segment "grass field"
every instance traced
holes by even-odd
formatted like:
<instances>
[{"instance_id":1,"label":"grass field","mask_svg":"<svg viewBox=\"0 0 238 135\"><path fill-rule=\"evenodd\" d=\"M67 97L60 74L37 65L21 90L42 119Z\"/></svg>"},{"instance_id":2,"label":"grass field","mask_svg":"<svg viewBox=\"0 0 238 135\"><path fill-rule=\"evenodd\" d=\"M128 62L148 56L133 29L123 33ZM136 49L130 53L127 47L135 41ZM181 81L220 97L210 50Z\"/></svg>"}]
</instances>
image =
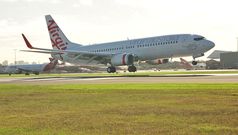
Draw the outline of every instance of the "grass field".
<instances>
[{"instance_id":1,"label":"grass field","mask_svg":"<svg viewBox=\"0 0 238 135\"><path fill-rule=\"evenodd\" d=\"M238 134L238 84L226 84L115 84L111 85L101 84L93 85L89 84L85 85L20 85L0 84L0 134L7 135L19 135L23 134L36 135L50 135L55 134L59 135L84 134L163 134Z\"/></svg>"}]
</instances>

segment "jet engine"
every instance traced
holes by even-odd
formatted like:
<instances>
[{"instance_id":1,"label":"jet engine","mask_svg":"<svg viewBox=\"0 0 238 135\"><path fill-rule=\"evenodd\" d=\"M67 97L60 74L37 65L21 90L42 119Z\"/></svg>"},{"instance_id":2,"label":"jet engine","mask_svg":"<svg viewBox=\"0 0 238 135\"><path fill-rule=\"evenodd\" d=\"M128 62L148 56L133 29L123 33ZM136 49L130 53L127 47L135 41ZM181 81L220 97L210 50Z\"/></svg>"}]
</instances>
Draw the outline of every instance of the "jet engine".
<instances>
[{"instance_id":1,"label":"jet engine","mask_svg":"<svg viewBox=\"0 0 238 135\"><path fill-rule=\"evenodd\" d=\"M111 59L111 64L114 66L130 65L133 65L134 61L134 55L132 54L116 54L118 55L114 55Z\"/></svg>"}]
</instances>

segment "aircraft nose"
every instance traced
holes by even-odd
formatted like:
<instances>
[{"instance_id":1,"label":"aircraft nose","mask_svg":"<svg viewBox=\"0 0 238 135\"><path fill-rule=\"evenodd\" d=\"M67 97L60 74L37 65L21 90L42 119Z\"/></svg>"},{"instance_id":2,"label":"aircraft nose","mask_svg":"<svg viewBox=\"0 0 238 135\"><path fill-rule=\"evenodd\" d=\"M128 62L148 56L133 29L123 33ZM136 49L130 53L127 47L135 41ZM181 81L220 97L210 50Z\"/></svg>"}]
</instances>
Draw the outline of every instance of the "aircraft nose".
<instances>
[{"instance_id":1,"label":"aircraft nose","mask_svg":"<svg viewBox=\"0 0 238 135\"><path fill-rule=\"evenodd\" d=\"M208 43L209 49L213 49L211 48L215 47L215 43L211 41L208 41Z\"/></svg>"}]
</instances>

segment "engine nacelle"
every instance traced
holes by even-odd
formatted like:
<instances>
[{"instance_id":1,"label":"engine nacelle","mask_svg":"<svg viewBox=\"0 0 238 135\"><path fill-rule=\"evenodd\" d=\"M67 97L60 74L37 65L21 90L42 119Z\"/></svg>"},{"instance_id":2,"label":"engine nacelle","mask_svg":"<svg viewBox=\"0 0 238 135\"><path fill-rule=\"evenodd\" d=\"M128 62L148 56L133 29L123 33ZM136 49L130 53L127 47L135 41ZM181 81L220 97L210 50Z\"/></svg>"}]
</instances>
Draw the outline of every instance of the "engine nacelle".
<instances>
[{"instance_id":1,"label":"engine nacelle","mask_svg":"<svg viewBox=\"0 0 238 135\"><path fill-rule=\"evenodd\" d=\"M133 65L134 62L134 58L133 54L116 54L118 55L114 55L111 59L111 64L114 66L130 65Z\"/></svg>"}]
</instances>

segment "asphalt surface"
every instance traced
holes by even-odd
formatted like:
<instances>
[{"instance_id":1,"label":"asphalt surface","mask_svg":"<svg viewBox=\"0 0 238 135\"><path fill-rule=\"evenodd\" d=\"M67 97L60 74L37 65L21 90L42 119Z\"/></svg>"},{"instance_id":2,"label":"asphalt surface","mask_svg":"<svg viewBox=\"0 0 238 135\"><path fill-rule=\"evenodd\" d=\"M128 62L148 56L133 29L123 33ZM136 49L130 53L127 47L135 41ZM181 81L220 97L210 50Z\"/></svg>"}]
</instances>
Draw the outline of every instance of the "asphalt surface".
<instances>
[{"instance_id":1,"label":"asphalt surface","mask_svg":"<svg viewBox=\"0 0 238 135\"><path fill-rule=\"evenodd\" d=\"M24 77L18 78L13 76L4 78L0 78L0 84L36 84L40 85L49 84L97 84L103 84L124 83L238 83L238 74L204 74L200 75L171 75L151 76L126 76L120 77L114 76L104 77L100 76L80 77L28 77Z\"/></svg>"}]
</instances>

